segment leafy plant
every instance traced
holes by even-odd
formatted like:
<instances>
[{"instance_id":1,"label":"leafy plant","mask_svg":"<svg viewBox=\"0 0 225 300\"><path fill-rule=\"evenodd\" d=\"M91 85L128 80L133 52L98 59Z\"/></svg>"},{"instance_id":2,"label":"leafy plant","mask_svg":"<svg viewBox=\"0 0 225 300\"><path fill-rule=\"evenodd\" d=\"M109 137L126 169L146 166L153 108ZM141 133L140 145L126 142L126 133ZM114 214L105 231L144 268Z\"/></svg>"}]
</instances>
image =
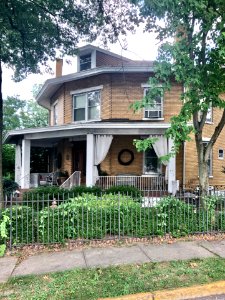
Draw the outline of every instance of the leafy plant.
<instances>
[{"instance_id":1,"label":"leafy plant","mask_svg":"<svg viewBox=\"0 0 225 300\"><path fill-rule=\"evenodd\" d=\"M140 228L140 217L144 211L140 206L140 204L134 202L130 196L107 194L109 195L104 194L100 197L90 194L84 194L69 201L49 210L45 209L40 212L40 220L39 233L42 238L42 241L63 241L67 239L86 238L91 239L102 238L107 235L130 234L135 231L138 233L138 228Z\"/></svg>"},{"instance_id":2,"label":"leafy plant","mask_svg":"<svg viewBox=\"0 0 225 300\"><path fill-rule=\"evenodd\" d=\"M0 257L4 255L6 248L6 239L8 236L7 225L9 224L10 220L9 216L3 215L2 219L0 221Z\"/></svg>"},{"instance_id":3,"label":"leafy plant","mask_svg":"<svg viewBox=\"0 0 225 300\"><path fill-rule=\"evenodd\" d=\"M11 193L19 188L19 186L16 182L9 178L3 178L3 189L4 193Z\"/></svg>"},{"instance_id":4,"label":"leafy plant","mask_svg":"<svg viewBox=\"0 0 225 300\"><path fill-rule=\"evenodd\" d=\"M143 194L138 188L130 186L114 186L106 190L105 191L106 194L119 194L119 193L123 195L130 196L136 200L136 201L141 202Z\"/></svg>"},{"instance_id":5,"label":"leafy plant","mask_svg":"<svg viewBox=\"0 0 225 300\"><path fill-rule=\"evenodd\" d=\"M175 237L183 236L195 231L195 227L192 226L196 223L196 210L194 205L187 204L180 200L173 197L165 197L160 200L156 205L157 223L157 234L162 235L168 233Z\"/></svg>"}]
</instances>

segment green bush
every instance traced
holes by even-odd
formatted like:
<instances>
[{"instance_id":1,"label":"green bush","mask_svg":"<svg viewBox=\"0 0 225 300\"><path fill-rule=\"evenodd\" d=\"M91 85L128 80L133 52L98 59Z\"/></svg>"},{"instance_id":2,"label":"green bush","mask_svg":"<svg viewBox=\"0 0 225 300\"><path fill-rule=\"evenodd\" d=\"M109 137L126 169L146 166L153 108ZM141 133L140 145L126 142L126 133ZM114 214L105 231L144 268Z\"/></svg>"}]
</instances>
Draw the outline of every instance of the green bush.
<instances>
[{"instance_id":1,"label":"green bush","mask_svg":"<svg viewBox=\"0 0 225 300\"><path fill-rule=\"evenodd\" d=\"M26 244L30 243L37 242L37 231L38 223L37 216L33 210L30 207L26 206L22 206L16 205L18 206L13 206L12 209L7 208L3 210L1 215L0 222L0 224L5 215L9 219L9 223L8 221L6 227L6 233L8 238L10 235L10 227L11 229L11 233L13 238L12 242L14 245L19 244Z\"/></svg>"},{"instance_id":2,"label":"green bush","mask_svg":"<svg viewBox=\"0 0 225 300\"><path fill-rule=\"evenodd\" d=\"M137 235L142 236L148 233L151 234L150 230L146 224L148 219L145 215L145 209L141 208L140 204L134 202L132 198L127 196L107 194L103 194L100 198L92 194L85 194L79 196L66 203L61 204L55 208L50 210L46 209L40 212L40 221L39 232L43 242L48 242L63 241L67 239L85 238L86 239L98 239L110 235L128 235L126 236Z\"/></svg>"},{"instance_id":3,"label":"green bush","mask_svg":"<svg viewBox=\"0 0 225 300\"><path fill-rule=\"evenodd\" d=\"M10 226L12 230L13 244L25 244L35 242L51 243L56 242L63 242L68 239L100 239L111 236L136 237L140 237L170 234L175 237L178 237L199 232L206 232L216 230L221 231L225 231L225 216L224 209L218 209L217 200L211 198L207 200L207 206L203 209L186 203L174 197L167 197L163 198L153 207L142 207L142 205L134 200L132 195L114 194L102 194L99 196L90 193L80 195L73 198L68 198L67 201L56 202L56 205L47 205L47 207L36 201L37 206L36 208L33 202L32 206L18 206L2 210L0 214L0 225L5 215L13 221L11 223L6 221L6 231L8 238Z\"/></svg>"},{"instance_id":4,"label":"green bush","mask_svg":"<svg viewBox=\"0 0 225 300\"><path fill-rule=\"evenodd\" d=\"M123 195L130 196L135 200L139 202L143 201L142 200L143 194L138 188L130 186L114 186L104 191L107 194L119 194L119 193Z\"/></svg>"},{"instance_id":5,"label":"green bush","mask_svg":"<svg viewBox=\"0 0 225 300\"><path fill-rule=\"evenodd\" d=\"M224 211L217 212L215 218L215 229L220 232L220 231L223 232L225 231L225 211L223 210Z\"/></svg>"},{"instance_id":6,"label":"green bush","mask_svg":"<svg viewBox=\"0 0 225 300\"><path fill-rule=\"evenodd\" d=\"M78 186L71 189L64 189L57 186L46 186L44 187L40 187L33 189L30 191L24 193L23 196L23 204L31 207L36 211L52 205L52 201L55 200L57 204L58 205L67 201L71 198L75 197L84 193L87 194L91 194L100 195L102 191L99 187L92 187Z\"/></svg>"},{"instance_id":7,"label":"green bush","mask_svg":"<svg viewBox=\"0 0 225 300\"><path fill-rule=\"evenodd\" d=\"M70 197L74 197L84 194L82 193L89 194L93 194L97 196L100 196L102 193L102 189L99 187L95 186L91 187L81 186L77 186L72 188L69 190Z\"/></svg>"},{"instance_id":8,"label":"green bush","mask_svg":"<svg viewBox=\"0 0 225 300\"><path fill-rule=\"evenodd\" d=\"M63 198L63 194L67 192L65 190L60 188L57 186L44 186L46 187L41 187L35 188L31 190L24 193L23 195L23 199L24 201L31 200L35 200L44 199L42 198L53 200L54 198L58 199L62 199Z\"/></svg>"},{"instance_id":9,"label":"green bush","mask_svg":"<svg viewBox=\"0 0 225 300\"><path fill-rule=\"evenodd\" d=\"M7 178L3 178L3 192L6 193L11 193L19 188L19 186L16 182L11 179Z\"/></svg>"},{"instance_id":10,"label":"green bush","mask_svg":"<svg viewBox=\"0 0 225 300\"><path fill-rule=\"evenodd\" d=\"M173 197L165 197L160 200L157 204L155 210L156 208L157 220L157 234L162 235L169 233L175 237L183 236L195 232L196 226L196 214L197 212L195 206L189 204L189 205L182 201Z\"/></svg>"}]
</instances>

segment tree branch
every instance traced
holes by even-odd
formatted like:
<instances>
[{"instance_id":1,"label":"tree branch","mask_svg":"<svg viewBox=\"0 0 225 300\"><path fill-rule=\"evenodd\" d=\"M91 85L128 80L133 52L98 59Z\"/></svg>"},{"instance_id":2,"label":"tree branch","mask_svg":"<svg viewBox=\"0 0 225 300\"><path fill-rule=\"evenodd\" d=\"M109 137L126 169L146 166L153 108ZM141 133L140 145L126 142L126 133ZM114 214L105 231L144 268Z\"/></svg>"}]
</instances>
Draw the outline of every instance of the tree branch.
<instances>
[{"instance_id":1,"label":"tree branch","mask_svg":"<svg viewBox=\"0 0 225 300\"><path fill-rule=\"evenodd\" d=\"M200 128L198 120L198 112L194 112L193 115L193 122L195 130L199 132L200 130Z\"/></svg>"}]
</instances>

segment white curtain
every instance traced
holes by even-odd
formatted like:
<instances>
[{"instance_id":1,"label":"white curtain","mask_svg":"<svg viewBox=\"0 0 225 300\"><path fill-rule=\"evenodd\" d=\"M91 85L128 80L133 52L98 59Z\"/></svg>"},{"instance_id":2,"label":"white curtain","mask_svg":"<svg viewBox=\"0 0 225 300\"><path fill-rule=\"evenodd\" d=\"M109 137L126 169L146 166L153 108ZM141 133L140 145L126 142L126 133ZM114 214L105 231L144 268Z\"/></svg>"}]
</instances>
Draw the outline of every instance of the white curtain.
<instances>
[{"instance_id":1,"label":"white curtain","mask_svg":"<svg viewBox=\"0 0 225 300\"><path fill-rule=\"evenodd\" d=\"M94 182L95 184L97 180L99 175L98 172L97 165L99 165L105 158L110 148L113 137L112 135L97 135L95 136L94 155L94 173L93 171L94 178Z\"/></svg>"},{"instance_id":2,"label":"white curtain","mask_svg":"<svg viewBox=\"0 0 225 300\"><path fill-rule=\"evenodd\" d=\"M166 138L163 136L159 136L158 139L153 145L154 150L158 158L159 158L168 154L168 147L167 138ZM168 179L168 172L167 168L168 164L168 161L162 161L163 165L167 166L166 167L165 178Z\"/></svg>"}]
</instances>

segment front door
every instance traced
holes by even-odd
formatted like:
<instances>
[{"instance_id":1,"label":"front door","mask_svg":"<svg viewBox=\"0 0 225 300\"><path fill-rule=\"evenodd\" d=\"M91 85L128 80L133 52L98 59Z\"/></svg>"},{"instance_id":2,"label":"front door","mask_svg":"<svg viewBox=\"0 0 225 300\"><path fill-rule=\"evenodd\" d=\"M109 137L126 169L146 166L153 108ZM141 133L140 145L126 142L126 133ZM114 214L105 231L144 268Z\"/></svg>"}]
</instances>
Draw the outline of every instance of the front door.
<instances>
[{"instance_id":1,"label":"front door","mask_svg":"<svg viewBox=\"0 0 225 300\"><path fill-rule=\"evenodd\" d=\"M85 184L86 180L86 141L78 141L80 142L75 142L73 148L73 172L78 171L82 172L81 173L81 184Z\"/></svg>"}]
</instances>

